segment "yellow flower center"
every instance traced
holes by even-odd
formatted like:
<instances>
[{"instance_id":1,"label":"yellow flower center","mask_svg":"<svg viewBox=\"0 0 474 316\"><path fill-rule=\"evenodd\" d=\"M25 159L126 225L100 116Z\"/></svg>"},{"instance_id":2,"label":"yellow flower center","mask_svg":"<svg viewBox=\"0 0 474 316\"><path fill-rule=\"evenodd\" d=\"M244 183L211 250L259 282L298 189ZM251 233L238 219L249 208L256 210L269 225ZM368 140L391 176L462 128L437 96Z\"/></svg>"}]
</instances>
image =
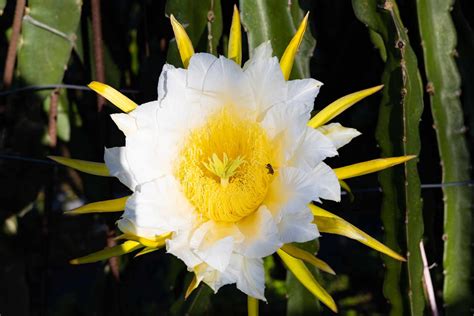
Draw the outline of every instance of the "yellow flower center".
<instances>
[{"instance_id":1,"label":"yellow flower center","mask_svg":"<svg viewBox=\"0 0 474 316\"><path fill-rule=\"evenodd\" d=\"M255 122L238 118L237 114L232 116L232 109L226 108L211 117L205 125L192 131L185 143L177 161L176 174L188 199L202 216L216 221L235 222L256 211L266 196L274 171L272 166L273 156L271 145L265 131Z\"/></svg>"}]
</instances>

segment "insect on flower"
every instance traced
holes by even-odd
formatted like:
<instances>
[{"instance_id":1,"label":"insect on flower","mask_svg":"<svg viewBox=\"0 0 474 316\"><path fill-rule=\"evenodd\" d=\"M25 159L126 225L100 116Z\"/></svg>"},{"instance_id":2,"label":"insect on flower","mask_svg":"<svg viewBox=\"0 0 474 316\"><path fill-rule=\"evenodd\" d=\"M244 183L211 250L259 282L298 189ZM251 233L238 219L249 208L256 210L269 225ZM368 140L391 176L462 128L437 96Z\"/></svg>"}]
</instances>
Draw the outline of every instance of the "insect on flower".
<instances>
[{"instance_id":1,"label":"insect on flower","mask_svg":"<svg viewBox=\"0 0 474 316\"><path fill-rule=\"evenodd\" d=\"M337 155L337 149L349 143L359 132L336 123L327 123L356 102L380 90L382 85L348 95L332 103L311 119L310 114L322 83L313 79L289 80L294 60L308 22L307 14L280 60L273 56L270 42L263 43L253 51L249 60L241 68L241 29L238 11L235 7L227 57L195 52L183 26L171 15L171 20L184 68L176 68L167 64L163 68L158 85L158 100L139 106L116 90L102 83L93 82L88 86L126 113L112 114L113 120L126 137L126 146L105 149L105 164L57 157L50 157L58 162L81 171L103 176L115 176L134 193L129 197L88 204L71 211L75 214L98 212L124 211L118 223L124 243L72 261L76 264L93 262L139 250L140 255L165 247L167 252L181 259L194 275L186 297L203 281L215 291L225 284L235 284L238 289L248 295L249 315L258 314L258 300L265 300L263 258L277 252L285 265L307 289L332 310L337 311L335 302L308 270L304 261L328 273L334 273L328 264L294 244L314 240L322 233L340 234L357 240L398 260L405 260L401 256L342 219L314 204L322 199L340 201L341 180L381 170L414 158L409 156L373 160L335 169L322 162L325 158Z\"/></svg>"}]
</instances>

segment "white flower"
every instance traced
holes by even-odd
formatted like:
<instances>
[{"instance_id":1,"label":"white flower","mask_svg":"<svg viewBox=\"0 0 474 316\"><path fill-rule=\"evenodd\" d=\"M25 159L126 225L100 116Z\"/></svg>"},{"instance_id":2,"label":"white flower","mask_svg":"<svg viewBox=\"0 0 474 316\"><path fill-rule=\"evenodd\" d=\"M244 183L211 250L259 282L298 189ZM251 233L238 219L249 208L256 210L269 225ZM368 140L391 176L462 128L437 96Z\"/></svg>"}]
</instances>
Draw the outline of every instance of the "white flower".
<instances>
[{"instance_id":1,"label":"white flower","mask_svg":"<svg viewBox=\"0 0 474 316\"><path fill-rule=\"evenodd\" d=\"M105 161L109 170L134 192L117 226L125 233L151 239L168 232L173 233L166 243L167 251L181 259L196 276L216 291L223 285L233 283L246 294L264 300L264 274L262 258L272 254L285 243L310 241L320 236L307 203L321 198L338 201L340 197L340 186L334 172L322 160L338 154L336 149L357 135L339 126L318 130L307 126L314 101L322 84L314 79L285 81L277 57L272 57L271 43L264 43L253 52L253 56L242 68L230 59L203 53L193 55L187 70L165 65L159 79L158 100L143 105L128 114L112 114L113 120L126 136L125 147L106 149Z\"/></svg>"}]
</instances>

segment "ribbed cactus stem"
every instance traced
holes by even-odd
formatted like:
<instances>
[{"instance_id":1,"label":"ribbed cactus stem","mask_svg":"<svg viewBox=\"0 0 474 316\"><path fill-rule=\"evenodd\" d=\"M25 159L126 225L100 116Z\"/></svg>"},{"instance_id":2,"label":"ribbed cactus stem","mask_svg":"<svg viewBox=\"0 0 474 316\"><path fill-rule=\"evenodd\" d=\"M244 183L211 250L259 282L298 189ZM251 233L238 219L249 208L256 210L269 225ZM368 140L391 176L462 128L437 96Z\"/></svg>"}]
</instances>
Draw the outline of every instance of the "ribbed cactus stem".
<instances>
[{"instance_id":1,"label":"ribbed cactus stem","mask_svg":"<svg viewBox=\"0 0 474 316\"><path fill-rule=\"evenodd\" d=\"M404 26L401 20L396 2L391 0L381 2L374 0L353 0L352 3L357 17L368 26L372 33L371 38L385 60L385 67L381 82L385 84L379 115L376 134L383 156L408 155L418 155L420 150L420 137L418 127L423 107L423 97L422 84L416 57L412 49ZM408 277L408 289L401 288L406 282L401 281L401 264L385 257L386 270L384 293L392 306L391 315L406 315L406 309L410 309L412 315L422 315L424 308L424 296L422 286L422 276L423 266L419 249L419 244L423 234L423 223L420 182L418 174L416 160L405 164L403 168L387 170L380 174L380 181L383 192L382 212L381 217L384 225L387 245L399 250L400 244L406 241L406 250ZM408 300L408 307L403 303Z\"/></svg>"},{"instance_id":2,"label":"ribbed cactus stem","mask_svg":"<svg viewBox=\"0 0 474 316\"><path fill-rule=\"evenodd\" d=\"M451 16L451 12L454 1L417 0L417 7L418 21L425 62L425 70L428 82L427 91L429 93L431 106L441 160L443 183L450 182L461 182L470 180L470 161L469 152L467 147L463 114L460 101L460 77L454 58L457 40L456 33ZM471 232L472 192L468 186L444 186L443 190L444 212L444 256L443 260L444 280L443 298L447 315L470 315L471 293L470 283L471 269Z\"/></svg>"}]
</instances>

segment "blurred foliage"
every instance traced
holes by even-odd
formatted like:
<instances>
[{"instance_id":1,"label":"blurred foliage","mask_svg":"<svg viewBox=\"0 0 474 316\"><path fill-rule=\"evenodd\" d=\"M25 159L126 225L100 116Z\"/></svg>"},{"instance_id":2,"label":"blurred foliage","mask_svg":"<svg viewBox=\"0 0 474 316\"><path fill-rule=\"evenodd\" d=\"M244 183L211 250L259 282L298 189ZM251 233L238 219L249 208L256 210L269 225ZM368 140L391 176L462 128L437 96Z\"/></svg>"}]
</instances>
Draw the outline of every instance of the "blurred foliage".
<instances>
[{"instance_id":1,"label":"blurred foliage","mask_svg":"<svg viewBox=\"0 0 474 316\"><path fill-rule=\"evenodd\" d=\"M421 192L424 201L421 209L417 169L422 183L442 183L439 149L447 161L472 184L472 172L466 157L442 148L447 143L465 142L468 130L467 153L473 150L473 108L474 4L468 0L456 0L452 12L449 5L442 7L443 23L451 26L447 32L434 32L435 19L421 5L432 5L438 1L380 0L310 0L202 1L180 0L117 0L101 2L105 78L108 84L123 90L139 104L155 99L158 76L165 61L181 67L168 16L172 13L183 23L197 51L225 54L234 3L239 5L244 29L243 60L247 59L251 50L263 41L270 40L279 58L306 11L311 11L309 25L292 74L292 78L313 77L325 83L315 103L315 112L343 95L383 83L386 87L381 94L364 100L340 116L341 124L359 129L364 134L340 151L340 156L328 162L335 167L374 158L384 154L417 153L417 137L421 140L420 163L394 169L380 178L384 194L379 193L377 174L349 180L355 199L344 196L341 204L325 203L328 208L377 238L385 240L408 257L408 265L385 261L385 267L378 254L353 241L329 235L321 237L319 251L314 244L307 245L336 270L337 276L320 273L316 276L334 297L342 315L429 315L429 303L423 312L424 300L417 243L423 236L429 264L437 263L431 270L438 308L442 311L444 303L461 304L461 311L472 309L470 266L462 260L455 267L463 278L463 293L444 291L451 296L449 303L443 299L443 251L447 263L459 254L464 260L471 255L471 233L459 230L455 249L444 243L444 202L441 188L425 188ZM53 147L48 132L48 116L52 105L50 89L18 91L14 89L60 83L84 86L96 77L90 1L64 0L29 0L23 16L13 86L0 92L0 215L2 223L0 241L0 314L5 315L246 315L246 297L232 286L224 286L217 295L202 285L185 302L184 294L191 279L181 261L160 251L136 258L128 256L119 258L116 267L112 261L80 266L70 266L67 260L98 250L114 242L116 214L64 216L62 212L83 203L123 196L129 192L117 180L97 178L58 167L45 159L46 154L68 155L81 159L103 161L103 148L123 145L124 139L109 117L116 109L108 105L98 114L96 95L86 90L59 88L57 123L58 144ZM327 309L319 306L309 292L295 284L278 257L265 258L268 304L260 304L261 315L331 315ZM0 59L5 62L11 34L16 0L0 1ZM439 79L433 73L439 66L450 67L454 79L441 76L442 81L457 85L446 93L451 99L439 100L425 92L419 88ZM435 108L451 106L456 109L457 123L436 124L438 137L433 128ZM472 186L461 183L467 211L453 215L468 227L472 222L466 214L472 211ZM444 40L444 36L450 37L444 52L433 49ZM398 5L398 12L392 16L386 5ZM406 46L402 48L396 45L400 37ZM456 204L458 197L454 195L447 201ZM422 101L426 105L421 115Z\"/></svg>"}]
</instances>

